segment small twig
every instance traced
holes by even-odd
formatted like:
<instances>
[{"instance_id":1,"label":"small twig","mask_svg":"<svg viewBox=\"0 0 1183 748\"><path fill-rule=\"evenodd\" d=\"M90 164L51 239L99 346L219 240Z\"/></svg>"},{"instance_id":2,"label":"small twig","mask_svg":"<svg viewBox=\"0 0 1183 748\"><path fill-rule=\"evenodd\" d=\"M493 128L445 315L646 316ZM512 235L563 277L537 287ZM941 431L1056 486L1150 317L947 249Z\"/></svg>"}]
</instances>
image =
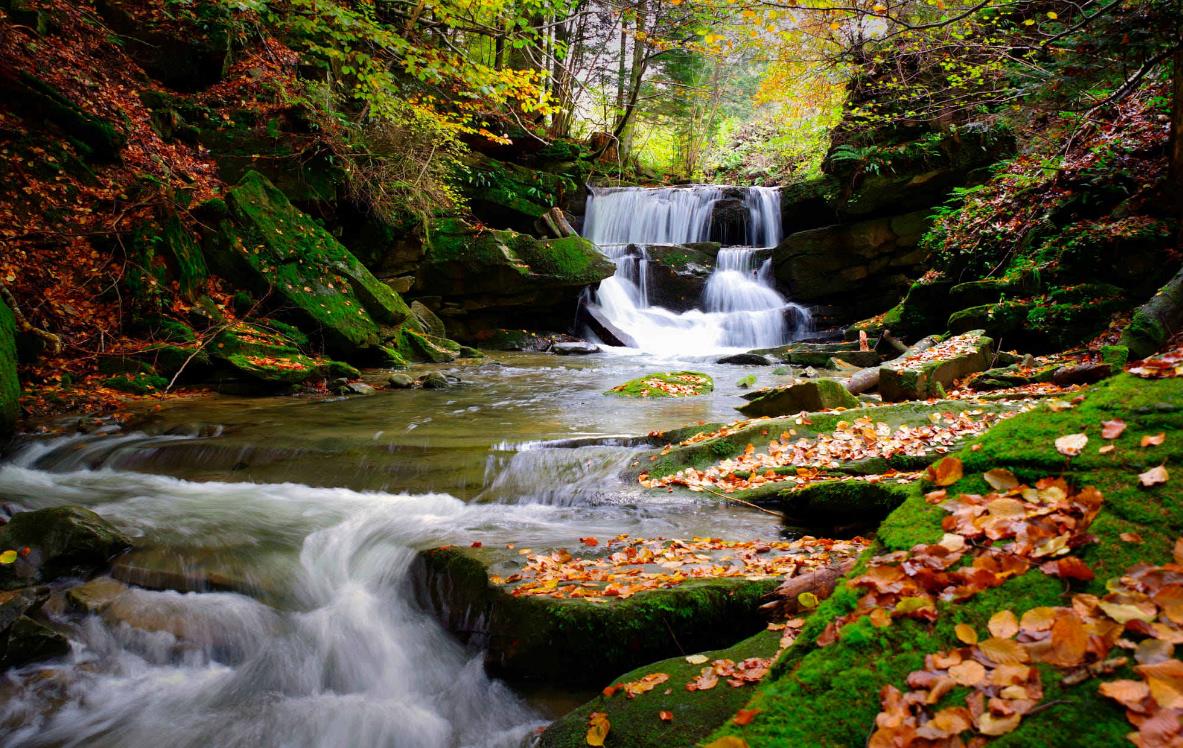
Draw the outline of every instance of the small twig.
<instances>
[{"instance_id":1,"label":"small twig","mask_svg":"<svg viewBox=\"0 0 1183 748\"><path fill-rule=\"evenodd\" d=\"M712 494L726 501L728 501L775 516L781 517L781 514L747 501L718 492L704 486L698 486L702 490Z\"/></svg>"}]
</instances>

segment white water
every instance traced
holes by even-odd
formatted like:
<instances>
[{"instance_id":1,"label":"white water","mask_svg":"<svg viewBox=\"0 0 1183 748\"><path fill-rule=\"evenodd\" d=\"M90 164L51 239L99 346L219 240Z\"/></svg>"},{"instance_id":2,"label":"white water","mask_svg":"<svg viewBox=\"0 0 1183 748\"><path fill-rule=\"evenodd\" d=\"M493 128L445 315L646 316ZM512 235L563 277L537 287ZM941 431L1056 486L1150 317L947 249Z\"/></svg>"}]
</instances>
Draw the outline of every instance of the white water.
<instances>
[{"instance_id":1,"label":"white water","mask_svg":"<svg viewBox=\"0 0 1183 748\"><path fill-rule=\"evenodd\" d=\"M601 282L590 303L615 326L630 336L640 350L662 356L700 355L781 345L809 330L809 310L787 300L776 290L770 256L757 266L758 248L773 248L781 239L779 191L774 188L748 187L743 202L748 211L747 232L751 246L721 249L704 292L701 308L679 313L649 303L650 285L646 244L680 244L707 241L711 234L711 216L716 203L725 197L723 188L707 187L592 189L583 233L618 265L614 276Z\"/></svg>"},{"instance_id":2,"label":"white water","mask_svg":"<svg viewBox=\"0 0 1183 748\"><path fill-rule=\"evenodd\" d=\"M387 746L437 748L456 746L517 747L542 720L504 685L485 676L480 655L466 651L410 601L408 572L417 547L464 541L492 521L529 533L547 532L556 520L550 507L467 505L447 495L401 495L312 488L296 484L198 483L108 469L53 473L29 467L39 448L0 468L0 494L33 508L68 502L86 503L117 524L157 545L196 543L239 558L261 543L279 542L298 550L283 575L295 602L291 609L275 609L242 594L160 592L136 589L119 599L120 616L88 616L72 635L72 652L65 662L9 673L0 702L0 744L7 746Z\"/></svg>"}]
</instances>

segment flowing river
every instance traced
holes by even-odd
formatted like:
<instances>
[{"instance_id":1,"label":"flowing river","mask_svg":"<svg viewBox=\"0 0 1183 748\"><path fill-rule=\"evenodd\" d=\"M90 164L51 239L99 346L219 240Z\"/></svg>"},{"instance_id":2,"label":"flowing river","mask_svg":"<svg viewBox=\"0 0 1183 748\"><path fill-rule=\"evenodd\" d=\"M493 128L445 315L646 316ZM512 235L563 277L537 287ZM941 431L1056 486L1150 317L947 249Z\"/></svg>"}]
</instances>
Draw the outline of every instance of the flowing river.
<instances>
[{"instance_id":1,"label":"flowing river","mask_svg":"<svg viewBox=\"0 0 1183 748\"><path fill-rule=\"evenodd\" d=\"M140 417L128 430L26 441L0 465L0 498L26 509L73 503L89 506L137 538L139 565L182 571L173 589L133 588L101 615L78 615L63 604L60 593L46 605L51 617L70 634L72 651L66 659L8 672L0 684L0 746L357 746L522 746L549 719L581 702L588 694L507 684L485 675L480 652L462 647L415 601L412 563L418 550L445 544L506 543L537 547L572 545L586 535L775 537L782 531L774 518L686 494L641 493L621 472L643 459L637 435L700 421L734 421L740 376L769 370L652 358L637 351L571 359L539 354L495 354L484 360L436 368L463 380L452 390L403 390L350 399L209 397L176 400ZM710 397L639 402L603 396L608 387L654 369L694 368L714 375L717 389Z\"/></svg>"}]
</instances>

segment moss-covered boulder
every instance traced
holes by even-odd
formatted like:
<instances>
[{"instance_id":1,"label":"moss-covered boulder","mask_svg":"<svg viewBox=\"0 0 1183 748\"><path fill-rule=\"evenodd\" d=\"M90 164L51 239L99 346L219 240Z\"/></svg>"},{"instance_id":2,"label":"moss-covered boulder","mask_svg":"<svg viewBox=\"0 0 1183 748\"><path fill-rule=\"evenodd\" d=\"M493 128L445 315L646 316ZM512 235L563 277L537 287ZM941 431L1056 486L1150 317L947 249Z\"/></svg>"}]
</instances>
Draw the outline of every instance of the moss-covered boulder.
<instances>
[{"instance_id":1,"label":"moss-covered boulder","mask_svg":"<svg viewBox=\"0 0 1183 748\"><path fill-rule=\"evenodd\" d=\"M856 365L864 365L858 362L869 362L872 358L864 354L874 352L861 352L857 341L831 343L793 343L772 348L756 349L750 353L766 356L783 363L799 366L809 366L817 368L831 368L833 364L832 357L838 357ZM876 356L874 363L879 363Z\"/></svg>"},{"instance_id":2,"label":"moss-covered boulder","mask_svg":"<svg viewBox=\"0 0 1183 748\"><path fill-rule=\"evenodd\" d=\"M18 557L10 564L0 565L0 589L12 589L70 576L88 576L106 564L117 554L131 547L131 540L122 532L91 510L75 505L57 507L17 513L0 530L0 551L15 550Z\"/></svg>"},{"instance_id":3,"label":"moss-covered boulder","mask_svg":"<svg viewBox=\"0 0 1183 748\"><path fill-rule=\"evenodd\" d=\"M417 593L453 633L485 648L488 667L510 678L535 679L574 685L600 685L613 676L637 666L686 651L700 651L725 646L764 627L758 609L761 597L776 586L776 580L728 577L687 581L669 588L643 591L624 598L596 597L557 598L546 595L516 596L506 587L506 578L494 580L489 570L500 571L498 554L494 549L446 547L421 552L415 573Z\"/></svg>"},{"instance_id":4,"label":"moss-covered boulder","mask_svg":"<svg viewBox=\"0 0 1183 748\"><path fill-rule=\"evenodd\" d=\"M686 245L645 245L645 252L648 257L649 297L650 304L679 312L701 307L703 294L709 277L714 268L717 249L714 253Z\"/></svg>"},{"instance_id":5,"label":"moss-covered boulder","mask_svg":"<svg viewBox=\"0 0 1183 748\"><path fill-rule=\"evenodd\" d=\"M210 356L220 367L222 374L240 377L271 385L296 385L312 380L339 377L357 377L361 374L350 365L327 358L307 355L298 346L308 344L307 338L294 329L282 324L265 320L258 323L240 322L218 334L210 347Z\"/></svg>"},{"instance_id":6,"label":"moss-covered boulder","mask_svg":"<svg viewBox=\"0 0 1183 748\"><path fill-rule=\"evenodd\" d=\"M980 329L945 340L921 352L885 365L880 370L879 391L884 401L920 400L943 396L945 390L957 380L990 368L993 352L993 340L985 336Z\"/></svg>"},{"instance_id":7,"label":"moss-covered boulder","mask_svg":"<svg viewBox=\"0 0 1183 748\"><path fill-rule=\"evenodd\" d=\"M737 409L748 417L771 416L780 416L806 412L830 410L837 408L856 408L860 406L859 400L853 395L838 381L831 379L819 379L799 382L790 385L767 388L743 395L748 402Z\"/></svg>"},{"instance_id":8,"label":"moss-covered boulder","mask_svg":"<svg viewBox=\"0 0 1183 748\"><path fill-rule=\"evenodd\" d=\"M946 327L950 333L959 334L976 329L982 329L987 334L996 339L1021 331L1026 323L1031 304L1022 302L1002 302L966 308L950 315Z\"/></svg>"},{"instance_id":9,"label":"moss-covered boulder","mask_svg":"<svg viewBox=\"0 0 1183 748\"><path fill-rule=\"evenodd\" d=\"M6 441L13 433L19 411L19 401L20 389L17 368L14 315L1 298L0 300L0 443Z\"/></svg>"},{"instance_id":10,"label":"moss-covered boulder","mask_svg":"<svg viewBox=\"0 0 1183 748\"><path fill-rule=\"evenodd\" d=\"M659 372L643 375L611 388L605 394L624 397L643 398L689 397L707 394L715 388L711 377L701 372L684 371Z\"/></svg>"},{"instance_id":11,"label":"moss-covered boulder","mask_svg":"<svg viewBox=\"0 0 1183 748\"><path fill-rule=\"evenodd\" d=\"M298 325L321 333L329 349L345 357L378 348L412 314L408 305L387 285L378 280L348 250L308 216L295 208L264 176L252 171L228 191L223 205L208 205L207 212L218 214L217 227L206 243L206 254L219 274L247 282L259 296L269 296L294 312Z\"/></svg>"},{"instance_id":12,"label":"moss-covered boulder","mask_svg":"<svg viewBox=\"0 0 1183 748\"><path fill-rule=\"evenodd\" d=\"M489 306L517 306L555 298L565 293L571 294L612 275L616 268L589 241L577 236L543 241L521 233L473 227L458 219L444 219L431 226L426 237L426 253L417 275L416 289L421 293L465 300L469 310Z\"/></svg>"},{"instance_id":13,"label":"moss-covered boulder","mask_svg":"<svg viewBox=\"0 0 1183 748\"><path fill-rule=\"evenodd\" d=\"M732 716L753 695L752 685L732 687L723 680L713 689L690 692L684 686L699 676L704 663L721 659L740 662L750 658L769 658L777 651L780 633L763 631L725 649L699 653L686 652L696 663L679 656L649 664L615 678L613 684L634 682L653 674L667 675L669 679L649 691L630 699L621 691L609 696L600 695L552 723L541 736L541 748L585 748L589 714L597 712L606 714L611 726L606 745L617 745L632 748L664 748L695 745ZM669 712L669 719L662 719L661 712Z\"/></svg>"},{"instance_id":14,"label":"moss-covered boulder","mask_svg":"<svg viewBox=\"0 0 1183 748\"><path fill-rule=\"evenodd\" d=\"M1151 355L1161 348L1173 332L1183 327L1183 268L1154 295L1150 300L1135 311L1129 324L1122 333L1121 343L1128 348L1130 357L1137 359Z\"/></svg>"},{"instance_id":15,"label":"moss-covered boulder","mask_svg":"<svg viewBox=\"0 0 1183 748\"><path fill-rule=\"evenodd\" d=\"M1104 597L1116 580L1137 564L1173 564L1175 542L1183 533L1183 485L1174 478L1151 486L1142 485L1138 475L1162 464L1177 465L1183 458L1183 439L1143 449L1141 437L1162 432L1175 435L1183 424L1183 377L1152 381L1121 375L1086 389L1081 404L1067 409L1042 408L1006 421L955 454L962 462L964 477L946 488L949 497L990 492L986 471L1006 469L1028 487L1047 477L1063 478L1072 491L1093 485L1102 495L1099 512L1087 527L1088 539L1063 552L1078 559L1091 573L1058 578L1040 569L1044 557L994 587L958 601L937 600L930 620L892 617L888 626L877 626L867 617L844 622L831 644L819 639L831 622L854 611L863 592L841 583L833 597L824 602L747 707L761 711L747 727L722 722L719 733L741 737L752 748L791 745L844 746L866 744L882 707L882 688L891 685L907 693L910 673L926 669L926 656L965 647L966 626L986 638L988 623L995 614L1010 610L1018 619L1034 608L1074 605L1074 593ZM1113 651L1109 656L1129 659L1073 671L1042 662L1037 667L1043 687L1031 710L1010 730L990 743L1007 746L1120 746L1133 731L1124 707L1099 693L1101 683L1122 679L1140 680L1132 652ZM910 551L917 544L937 543L947 538L949 511L925 500L925 489L917 486L878 529L876 554ZM1056 438L1083 433L1091 438L1079 455L1069 458L1056 449ZM1098 438L1102 422L1123 419L1125 431L1113 441ZM956 687L936 708L965 706L967 690ZM1135 643L1147 637L1132 620L1123 632ZM865 564L852 572L851 579L866 572Z\"/></svg>"}]
</instances>

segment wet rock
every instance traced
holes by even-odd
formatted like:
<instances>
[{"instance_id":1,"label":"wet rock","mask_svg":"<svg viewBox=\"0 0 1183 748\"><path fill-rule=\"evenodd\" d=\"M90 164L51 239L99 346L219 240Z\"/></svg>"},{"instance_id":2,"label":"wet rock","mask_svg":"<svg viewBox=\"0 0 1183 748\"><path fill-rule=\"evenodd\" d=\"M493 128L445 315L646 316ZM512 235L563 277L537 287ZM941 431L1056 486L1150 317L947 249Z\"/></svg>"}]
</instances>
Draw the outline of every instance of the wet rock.
<instances>
[{"instance_id":1,"label":"wet rock","mask_svg":"<svg viewBox=\"0 0 1183 748\"><path fill-rule=\"evenodd\" d=\"M415 383L414 379L408 375L400 372L396 372L389 375L387 381L388 387L395 389L405 389L413 387Z\"/></svg>"},{"instance_id":2,"label":"wet rock","mask_svg":"<svg viewBox=\"0 0 1183 748\"><path fill-rule=\"evenodd\" d=\"M845 357L849 354L857 353L859 346L857 342L851 341L832 343L793 343L772 348L754 350L749 353L767 356L775 361L801 366L807 366L821 368L830 368L832 364L831 359L834 355L841 355Z\"/></svg>"},{"instance_id":3,"label":"wet rock","mask_svg":"<svg viewBox=\"0 0 1183 748\"><path fill-rule=\"evenodd\" d=\"M66 592L67 601L72 608L82 613L91 614L99 614L129 590L127 585L111 577L103 576L92 579L81 585L72 588Z\"/></svg>"},{"instance_id":4,"label":"wet rock","mask_svg":"<svg viewBox=\"0 0 1183 748\"><path fill-rule=\"evenodd\" d=\"M904 358L880 368L879 391L885 402L909 400L920 400L943 396L945 391L954 381L985 370L992 362L993 340L985 336L981 330L976 330L939 343L921 354L921 358L911 360ZM946 355L942 355L942 350L951 351Z\"/></svg>"},{"instance_id":5,"label":"wet rock","mask_svg":"<svg viewBox=\"0 0 1183 748\"><path fill-rule=\"evenodd\" d=\"M411 302L410 307L411 311L423 332L436 337L445 338L447 334L446 328L444 322L429 308L418 300Z\"/></svg>"},{"instance_id":6,"label":"wet rock","mask_svg":"<svg viewBox=\"0 0 1183 748\"><path fill-rule=\"evenodd\" d=\"M580 341L578 342L562 342L553 344L549 350L555 354L567 356L572 355L588 355L601 352L600 347L592 343Z\"/></svg>"},{"instance_id":7,"label":"wet rock","mask_svg":"<svg viewBox=\"0 0 1183 748\"><path fill-rule=\"evenodd\" d=\"M51 581L59 577L88 576L107 564L114 556L131 547L131 539L93 511L79 506L68 505L18 513L0 530L0 548L11 549L29 548L29 552L10 565L0 566L0 589L10 589Z\"/></svg>"},{"instance_id":8,"label":"wet rock","mask_svg":"<svg viewBox=\"0 0 1183 748\"><path fill-rule=\"evenodd\" d=\"M763 355L749 352L731 355L718 359L715 363L719 364L736 365L750 365L763 366L770 365L772 362L769 358Z\"/></svg>"},{"instance_id":9,"label":"wet rock","mask_svg":"<svg viewBox=\"0 0 1183 748\"><path fill-rule=\"evenodd\" d=\"M803 411L810 412L833 409L838 407L853 408L859 407L860 403L840 382L830 379L819 379L785 386L765 388L742 396L750 402L737 408L748 417L792 415Z\"/></svg>"},{"instance_id":10,"label":"wet rock","mask_svg":"<svg viewBox=\"0 0 1183 748\"><path fill-rule=\"evenodd\" d=\"M12 436L19 411L19 400L20 390L16 367L15 322L11 311L0 299L0 444L4 443Z\"/></svg>"},{"instance_id":11,"label":"wet rock","mask_svg":"<svg viewBox=\"0 0 1183 748\"><path fill-rule=\"evenodd\" d=\"M595 308L586 304L582 304L579 309L578 324L581 329L588 330L607 345L619 347L637 347L636 341L626 333L618 328L604 315Z\"/></svg>"},{"instance_id":12,"label":"wet rock","mask_svg":"<svg viewBox=\"0 0 1183 748\"><path fill-rule=\"evenodd\" d=\"M761 597L775 586L776 581L732 578L688 582L673 588L641 592L626 599L559 599L542 596L515 597L490 581L490 570L497 561L495 549L436 548L419 554L414 573L417 598L440 618L446 627L465 640L485 649L487 667L508 677L600 686L608 678L642 664L678 654L724 646L763 627L757 608Z\"/></svg>"},{"instance_id":13,"label":"wet rock","mask_svg":"<svg viewBox=\"0 0 1183 748\"><path fill-rule=\"evenodd\" d=\"M714 387L712 378L702 372L684 371L675 372L656 372L643 375L616 386L609 390L604 394L627 397L642 398L687 397L703 395L712 391Z\"/></svg>"},{"instance_id":14,"label":"wet rock","mask_svg":"<svg viewBox=\"0 0 1183 748\"><path fill-rule=\"evenodd\" d=\"M63 656L69 652L70 648L66 637L41 623L26 616L21 616L9 628L3 641L3 653L0 657L0 668L9 668Z\"/></svg>"},{"instance_id":15,"label":"wet rock","mask_svg":"<svg viewBox=\"0 0 1183 748\"><path fill-rule=\"evenodd\" d=\"M1052 380L1056 385L1067 386L1083 384L1091 384L1112 376L1113 371L1108 363L1084 363L1078 365L1061 367L1054 372Z\"/></svg>"},{"instance_id":16,"label":"wet rock","mask_svg":"<svg viewBox=\"0 0 1183 748\"><path fill-rule=\"evenodd\" d=\"M372 395L376 393L375 387L362 382L352 382L342 387L338 390L338 394L347 395L357 395L359 396Z\"/></svg>"},{"instance_id":17,"label":"wet rock","mask_svg":"<svg viewBox=\"0 0 1183 748\"><path fill-rule=\"evenodd\" d=\"M679 312L700 307L706 284L713 269L718 248L712 254L687 245L646 245L645 250L648 257L648 287L650 304Z\"/></svg>"},{"instance_id":18,"label":"wet rock","mask_svg":"<svg viewBox=\"0 0 1183 748\"><path fill-rule=\"evenodd\" d=\"M539 352L547 350L553 343L552 337L541 335L524 330L511 330L501 329L489 331L476 337L477 344L482 348L497 351L516 351Z\"/></svg>"},{"instance_id":19,"label":"wet rock","mask_svg":"<svg viewBox=\"0 0 1183 748\"><path fill-rule=\"evenodd\" d=\"M710 241L719 243L723 246L748 245L749 213L748 208L740 198L726 198L716 202L712 210L710 230Z\"/></svg>"},{"instance_id":20,"label":"wet rock","mask_svg":"<svg viewBox=\"0 0 1183 748\"><path fill-rule=\"evenodd\" d=\"M0 591L0 632L7 631L19 618L36 610L45 602L48 594L44 588L30 588L5 591Z\"/></svg>"},{"instance_id":21,"label":"wet rock","mask_svg":"<svg viewBox=\"0 0 1183 748\"><path fill-rule=\"evenodd\" d=\"M416 381L419 386L425 389L447 389L452 386L452 382L444 374L437 372L431 372L418 378Z\"/></svg>"}]
</instances>

